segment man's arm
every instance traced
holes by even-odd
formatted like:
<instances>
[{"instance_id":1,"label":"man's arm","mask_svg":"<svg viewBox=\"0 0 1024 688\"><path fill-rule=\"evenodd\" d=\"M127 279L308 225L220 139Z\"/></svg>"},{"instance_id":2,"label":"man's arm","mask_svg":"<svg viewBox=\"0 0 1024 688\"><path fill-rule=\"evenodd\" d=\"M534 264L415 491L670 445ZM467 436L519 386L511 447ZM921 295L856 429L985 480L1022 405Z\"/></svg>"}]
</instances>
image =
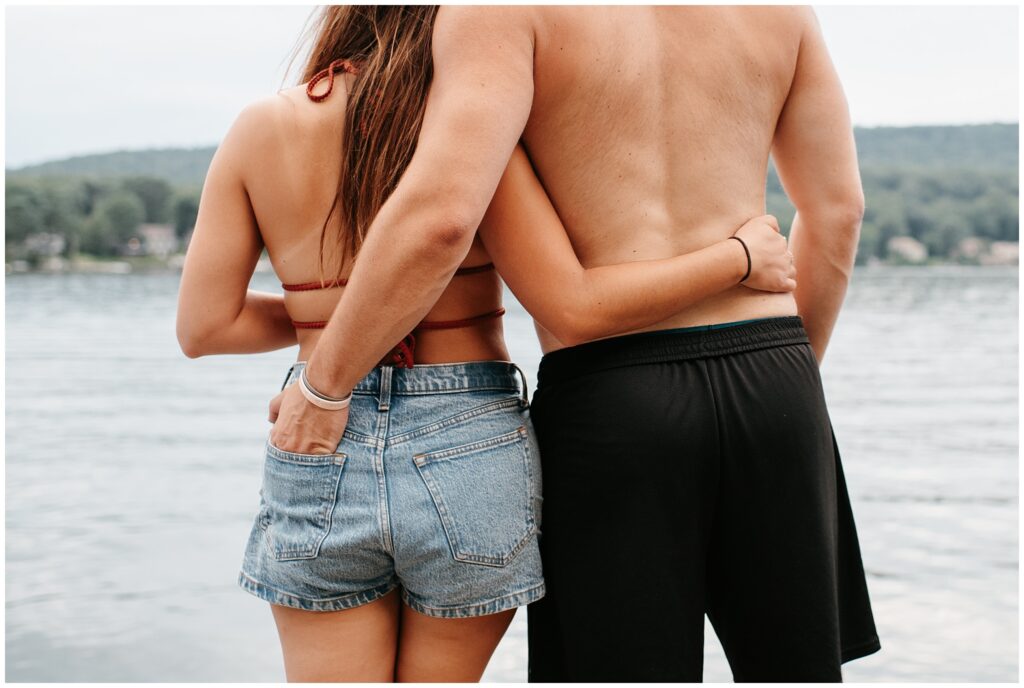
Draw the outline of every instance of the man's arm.
<instances>
[{"instance_id":1,"label":"man's arm","mask_svg":"<svg viewBox=\"0 0 1024 688\"><path fill-rule=\"evenodd\" d=\"M784 189L797 210L790 233L790 247L800 279L795 293L798 309L819 362L823 357L840 309L853 268L864 207L864 201L847 101L828 53L816 18L810 8L806 8L806 23L801 40L794 79L776 129L772 153Z\"/></svg>"},{"instance_id":2,"label":"man's arm","mask_svg":"<svg viewBox=\"0 0 1024 688\"><path fill-rule=\"evenodd\" d=\"M439 10L433 36L434 77L415 154L395 191L373 221L345 291L308 362L307 377L313 387L331 396L343 396L429 312L469 250L476 230L529 116L533 95L533 31L522 8L454 6Z\"/></svg>"},{"instance_id":3,"label":"man's arm","mask_svg":"<svg viewBox=\"0 0 1024 688\"><path fill-rule=\"evenodd\" d=\"M516 148L477 231L502 279L531 316L563 345L569 346L654 325L673 316L685 308L740 284L748 267L746 246L751 255L752 272L742 284L765 291L788 292L795 288L786 240L779 232L777 219L766 215L751 219L734 233L745 243L727 239L686 254L664 259L643 260L586 268L580 263L563 224L521 146Z\"/></svg>"}]
</instances>

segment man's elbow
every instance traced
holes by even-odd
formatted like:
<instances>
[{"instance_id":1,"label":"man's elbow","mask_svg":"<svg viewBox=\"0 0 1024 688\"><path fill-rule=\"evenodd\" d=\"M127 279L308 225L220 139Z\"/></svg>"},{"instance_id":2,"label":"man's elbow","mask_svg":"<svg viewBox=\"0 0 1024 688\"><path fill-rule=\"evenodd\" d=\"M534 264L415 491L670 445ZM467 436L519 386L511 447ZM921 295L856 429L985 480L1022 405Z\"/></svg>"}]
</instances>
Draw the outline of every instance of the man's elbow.
<instances>
[{"instance_id":1,"label":"man's elbow","mask_svg":"<svg viewBox=\"0 0 1024 688\"><path fill-rule=\"evenodd\" d=\"M463 211L455 207L447 207L437 214L429 223L427 235L430 245L434 246L443 251L455 251L467 246L471 243L479 222L479 218L475 218L471 213Z\"/></svg>"},{"instance_id":2,"label":"man's elbow","mask_svg":"<svg viewBox=\"0 0 1024 688\"><path fill-rule=\"evenodd\" d=\"M849 232L855 236L859 235L865 212L866 207L864 194L860 192L851 196L839 204L836 211L838 220L837 223L843 230Z\"/></svg>"},{"instance_id":3,"label":"man's elbow","mask_svg":"<svg viewBox=\"0 0 1024 688\"><path fill-rule=\"evenodd\" d=\"M834 197L822 202L813 204L805 204L804 207L797 206L797 211L809 227L816 228L828 236L845 239L854 242L858 239L865 211L865 200L862 192L858 191L839 197Z\"/></svg>"},{"instance_id":4,"label":"man's elbow","mask_svg":"<svg viewBox=\"0 0 1024 688\"><path fill-rule=\"evenodd\" d=\"M437 184L416 184L406 191L400 187L386 207L391 225L403 225L413 228L420 242L429 250L437 249L444 251L469 246L487 205L480 208L467 191L459 186L449 184L439 189Z\"/></svg>"},{"instance_id":5,"label":"man's elbow","mask_svg":"<svg viewBox=\"0 0 1024 688\"><path fill-rule=\"evenodd\" d=\"M418 222L417 242L419 246L408 246L409 253L421 265L427 268L435 268L440 271L447 271L460 263L469 252L479 222L466 214L435 209Z\"/></svg>"}]
</instances>

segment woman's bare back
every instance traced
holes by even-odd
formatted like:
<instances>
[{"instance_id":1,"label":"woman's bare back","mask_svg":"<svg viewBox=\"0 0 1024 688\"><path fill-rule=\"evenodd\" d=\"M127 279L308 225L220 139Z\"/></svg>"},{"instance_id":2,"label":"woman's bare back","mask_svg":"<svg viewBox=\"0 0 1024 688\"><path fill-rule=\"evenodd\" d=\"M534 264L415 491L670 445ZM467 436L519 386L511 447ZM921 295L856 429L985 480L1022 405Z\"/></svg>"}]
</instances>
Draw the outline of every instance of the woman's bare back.
<instances>
[{"instance_id":1,"label":"woman's bare back","mask_svg":"<svg viewBox=\"0 0 1024 688\"><path fill-rule=\"evenodd\" d=\"M343 146L346 97L354 75L338 74L330 96L317 103L308 98L305 83L249 105L239 118L248 120L243 132L249 164L240 171L260 233L275 273L284 285L348 277L353 259L338 243L339 213L334 213L329 223L323 275L319 270L320 234L338 188ZM475 325L453 329L416 331L416 362L435 363L468 360L508 360L500 318L483 318ZM429 321L460 320L484 313L492 313L501 307L502 285L494 270L455 277L425 319ZM327 320L344 291L343 287L285 292L285 307L294 322L311 322ZM298 329L299 357L304 359L315 345L321 329ZM463 262L465 266L485 265L491 261L478 239ZM342 257L345 267L339 274Z\"/></svg>"}]
</instances>

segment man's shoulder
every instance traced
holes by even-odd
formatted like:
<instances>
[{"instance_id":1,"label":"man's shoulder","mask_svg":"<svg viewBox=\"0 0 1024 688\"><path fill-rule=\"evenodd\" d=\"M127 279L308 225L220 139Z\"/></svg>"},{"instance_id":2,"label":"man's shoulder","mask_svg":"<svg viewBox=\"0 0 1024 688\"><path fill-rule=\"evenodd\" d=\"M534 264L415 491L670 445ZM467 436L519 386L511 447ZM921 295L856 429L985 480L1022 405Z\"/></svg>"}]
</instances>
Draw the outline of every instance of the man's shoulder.
<instances>
[{"instance_id":1,"label":"man's shoulder","mask_svg":"<svg viewBox=\"0 0 1024 688\"><path fill-rule=\"evenodd\" d=\"M454 62L499 60L506 61L510 55L522 60L531 60L535 41L535 18L533 8L518 6L482 6L456 5L441 7L436 18L432 41L432 48L435 64L450 64Z\"/></svg>"},{"instance_id":2,"label":"man's shoulder","mask_svg":"<svg viewBox=\"0 0 1024 688\"><path fill-rule=\"evenodd\" d=\"M808 29L817 26L817 18L813 7L806 5L796 5L794 6L773 6L764 8L770 12L777 23L778 28L785 28L800 36Z\"/></svg>"},{"instance_id":3,"label":"man's shoulder","mask_svg":"<svg viewBox=\"0 0 1024 688\"><path fill-rule=\"evenodd\" d=\"M513 34L517 32L532 32L536 19L536 8L529 6L450 5L444 5L439 10L435 21L434 42L443 44L448 39L461 37L470 34L478 36L493 35L497 36Z\"/></svg>"},{"instance_id":4,"label":"man's shoulder","mask_svg":"<svg viewBox=\"0 0 1024 688\"><path fill-rule=\"evenodd\" d=\"M520 23L533 21L537 11L535 7L527 5L507 5L503 6L487 5L444 5L439 8L435 25L468 22L480 23L485 25L506 22Z\"/></svg>"}]
</instances>

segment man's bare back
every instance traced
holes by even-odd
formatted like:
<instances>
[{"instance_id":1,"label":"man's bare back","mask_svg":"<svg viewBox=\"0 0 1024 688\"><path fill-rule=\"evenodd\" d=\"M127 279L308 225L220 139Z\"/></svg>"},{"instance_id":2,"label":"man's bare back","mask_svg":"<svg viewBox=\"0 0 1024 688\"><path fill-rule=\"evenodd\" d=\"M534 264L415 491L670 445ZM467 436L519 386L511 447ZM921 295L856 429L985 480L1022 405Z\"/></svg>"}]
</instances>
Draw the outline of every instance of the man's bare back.
<instances>
[{"instance_id":1,"label":"man's bare back","mask_svg":"<svg viewBox=\"0 0 1024 688\"><path fill-rule=\"evenodd\" d=\"M567 229L580 261L587 267L679 255L707 246L732 234L747 218L765 212L765 174L777 122L794 76L804 17L791 7L670 6L666 7L544 7L532 9L536 40L533 108L523 137L532 161ZM738 286L646 329L659 329L797 313L792 294L768 294ZM559 348L557 340L541 330L544 351Z\"/></svg>"},{"instance_id":2,"label":"man's bare back","mask_svg":"<svg viewBox=\"0 0 1024 688\"><path fill-rule=\"evenodd\" d=\"M443 6L438 13L432 40L434 74L415 154L393 194L372 223L350 282L309 362L308 374L326 393L347 391L431 308L467 254L516 144L523 140L584 267L683 254L727 238L747 219L764 213L765 177L769 152L796 212L788 238L799 282L793 295L766 295L738 286L652 326L659 329L798 313L818 360L824 355L851 274L864 204L846 100L810 7L611 7ZM542 331L541 343L546 352L561 345Z\"/></svg>"}]
</instances>

